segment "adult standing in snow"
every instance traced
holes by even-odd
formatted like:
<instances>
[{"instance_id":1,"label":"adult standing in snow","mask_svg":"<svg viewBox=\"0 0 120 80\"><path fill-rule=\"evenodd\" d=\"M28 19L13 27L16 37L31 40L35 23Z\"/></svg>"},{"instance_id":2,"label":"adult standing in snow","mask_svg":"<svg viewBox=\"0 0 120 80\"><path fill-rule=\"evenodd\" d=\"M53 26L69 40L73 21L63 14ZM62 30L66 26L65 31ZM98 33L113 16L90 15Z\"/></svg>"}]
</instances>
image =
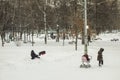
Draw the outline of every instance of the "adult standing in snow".
<instances>
[{"instance_id":1,"label":"adult standing in snow","mask_svg":"<svg viewBox=\"0 0 120 80\"><path fill-rule=\"evenodd\" d=\"M88 46L91 41L91 38L89 34L88 37Z\"/></svg>"},{"instance_id":2,"label":"adult standing in snow","mask_svg":"<svg viewBox=\"0 0 120 80\"><path fill-rule=\"evenodd\" d=\"M40 58L37 54L36 55L33 49L31 52L31 59Z\"/></svg>"},{"instance_id":3,"label":"adult standing in snow","mask_svg":"<svg viewBox=\"0 0 120 80\"><path fill-rule=\"evenodd\" d=\"M103 65L103 57L102 53L104 50L105 49L101 48L100 49L98 52L97 60L99 61L99 66Z\"/></svg>"}]
</instances>

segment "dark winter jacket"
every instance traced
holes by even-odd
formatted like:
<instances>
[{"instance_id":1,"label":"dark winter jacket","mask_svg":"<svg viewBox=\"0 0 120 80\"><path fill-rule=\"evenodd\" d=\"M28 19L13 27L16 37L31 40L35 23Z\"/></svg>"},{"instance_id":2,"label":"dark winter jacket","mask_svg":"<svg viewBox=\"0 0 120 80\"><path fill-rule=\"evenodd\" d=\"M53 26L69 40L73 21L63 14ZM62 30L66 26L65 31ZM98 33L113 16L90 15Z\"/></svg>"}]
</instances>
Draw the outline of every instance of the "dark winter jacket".
<instances>
[{"instance_id":1,"label":"dark winter jacket","mask_svg":"<svg viewBox=\"0 0 120 80\"><path fill-rule=\"evenodd\" d=\"M31 54L31 59L40 58L36 53L35 55L35 53L32 49Z\"/></svg>"},{"instance_id":2,"label":"dark winter jacket","mask_svg":"<svg viewBox=\"0 0 120 80\"><path fill-rule=\"evenodd\" d=\"M100 49L98 52L97 60L99 61L103 60L103 56L102 53L104 50L105 49L101 48Z\"/></svg>"}]
</instances>

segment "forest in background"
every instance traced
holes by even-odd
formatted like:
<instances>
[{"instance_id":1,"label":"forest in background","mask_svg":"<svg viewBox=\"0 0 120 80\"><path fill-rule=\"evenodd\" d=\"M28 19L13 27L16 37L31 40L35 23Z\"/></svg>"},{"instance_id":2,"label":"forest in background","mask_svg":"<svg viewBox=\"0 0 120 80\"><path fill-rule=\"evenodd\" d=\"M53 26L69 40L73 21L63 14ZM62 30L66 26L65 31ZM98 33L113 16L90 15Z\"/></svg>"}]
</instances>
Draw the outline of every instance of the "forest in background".
<instances>
[{"instance_id":1,"label":"forest in background","mask_svg":"<svg viewBox=\"0 0 120 80\"><path fill-rule=\"evenodd\" d=\"M35 32L36 33L48 33L48 31L56 31L57 35L57 39L59 42L59 38L60 34L75 34L77 38L79 33L84 35L84 0L0 0L0 33L2 41L3 44L5 41L5 34L7 33L11 33L13 37L17 33L18 33L21 40L23 34L25 33L29 35L31 34L33 36ZM89 28L88 33L90 35L93 33L99 34L99 33L107 31L112 32L110 31L116 30L120 30L120 1L118 0L87 0L87 19ZM33 37L31 38L33 42ZM84 37L83 39L83 44L84 42ZM46 44L46 40L45 38L45 42Z\"/></svg>"}]
</instances>

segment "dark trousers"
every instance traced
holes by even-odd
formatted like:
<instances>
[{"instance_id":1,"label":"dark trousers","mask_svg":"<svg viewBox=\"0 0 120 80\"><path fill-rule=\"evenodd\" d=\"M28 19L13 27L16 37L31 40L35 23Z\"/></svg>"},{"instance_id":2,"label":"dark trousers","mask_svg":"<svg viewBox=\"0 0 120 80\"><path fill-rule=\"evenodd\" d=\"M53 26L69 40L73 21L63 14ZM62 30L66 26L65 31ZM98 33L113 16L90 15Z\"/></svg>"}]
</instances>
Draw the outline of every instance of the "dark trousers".
<instances>
[{"instance_id":1,"label":"dark trousers","mask_svg":"<svg viewBox=\"0 0 120 80\"><path fill-rule=\"evenodd\" d=\"M99 66L103 65L103 60L99 60Z\"/></svg>"}]
</instances>

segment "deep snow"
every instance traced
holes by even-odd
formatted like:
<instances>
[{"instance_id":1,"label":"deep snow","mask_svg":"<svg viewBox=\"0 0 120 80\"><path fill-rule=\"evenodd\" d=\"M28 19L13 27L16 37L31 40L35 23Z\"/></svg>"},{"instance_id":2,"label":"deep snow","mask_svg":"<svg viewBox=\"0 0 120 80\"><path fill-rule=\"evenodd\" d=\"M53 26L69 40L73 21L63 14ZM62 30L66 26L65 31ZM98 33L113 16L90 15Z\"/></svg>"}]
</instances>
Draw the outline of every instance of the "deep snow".
<instances>
[{"instance_id":1,"label":"deep snow","mask_svg":"<svg viewBox=\"0 0 120 80\"><path fill-rule=\"evenodd\" d=\"M120 41L109 41L113 38L119 38L119 40L120 40L120 33L114 33L116 34L111 33L113 34L102 34L97 36L103 40L97 40L92 42L88 47L88 54L92 56L91 65L93 67L89 68L81 68L79 67L81 63L81 57L84 53L84 45L81 45L81 41L79 40L78 46L78 50L76 52L75 47L76 46L72 44L68 44L69 40L65 40L65 44L63 47L62 43L62 40L58 43L55 42L55 40L48 40L48 44L44 44L43 40L37 39L35 39L35 43L33 47L32 47L30 43L25 44L21 43L21 46L17 47L14 42L8 43L6 43L4 47L0 46L0 80L120 80ZM105 64L101 67L98 66L97 55L99 48L100 48L102 47L106 50L103 53L104 63ZM46 54L40 57L42 58L39 59L31 60L30 57L30 51L33 49L37 53L43 50L47 51L46 52ZM1 40L0 43L1 45Z\"/></svg>"}]
</instances>

